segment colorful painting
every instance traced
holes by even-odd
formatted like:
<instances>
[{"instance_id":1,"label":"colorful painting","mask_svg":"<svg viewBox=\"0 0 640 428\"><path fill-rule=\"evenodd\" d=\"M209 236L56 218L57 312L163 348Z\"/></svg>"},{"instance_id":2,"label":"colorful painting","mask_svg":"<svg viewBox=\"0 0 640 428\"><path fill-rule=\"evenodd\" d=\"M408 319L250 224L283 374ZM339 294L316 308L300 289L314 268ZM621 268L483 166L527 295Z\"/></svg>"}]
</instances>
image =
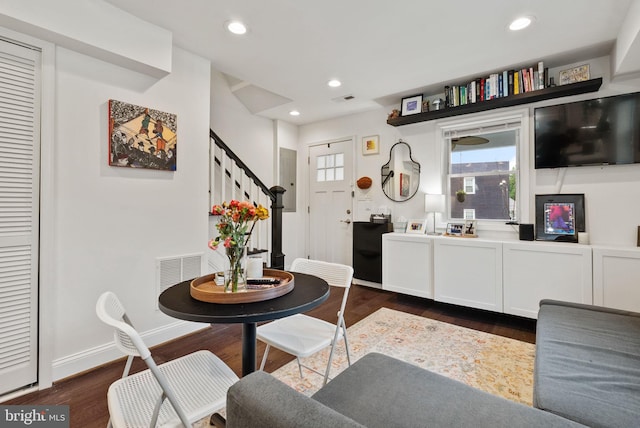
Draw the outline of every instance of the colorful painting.
<instances>
[{"instance_id":1,"label":"colorful painting","mask_svg":"<svg viewBox=\"0 0 640 428\"><path fill-rule=\"evenodd\" d=\"M177 115L151 109L147 107L138 106L115 100L109 100L109 165L113 166L175 171L177 156Z\"/></svg>"}]
</instances>

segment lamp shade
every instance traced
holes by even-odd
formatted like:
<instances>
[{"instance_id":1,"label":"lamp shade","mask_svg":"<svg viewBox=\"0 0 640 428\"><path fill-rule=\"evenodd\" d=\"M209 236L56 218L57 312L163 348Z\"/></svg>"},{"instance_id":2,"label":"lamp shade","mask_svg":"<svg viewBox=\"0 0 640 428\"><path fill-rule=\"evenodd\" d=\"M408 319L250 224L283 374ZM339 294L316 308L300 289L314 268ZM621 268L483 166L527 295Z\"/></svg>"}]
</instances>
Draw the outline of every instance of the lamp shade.
<instances>
[{"instance_id":1,"label":"lamp shade","mask_svg":"<svg viewBox=\"0 0 640 428\"><path fill-rule=\"evenodd\" d=\"M425 212L440 212L440 213L445 211L445 195L441 194L425 194Z\"/></svg>"}]
</instances>

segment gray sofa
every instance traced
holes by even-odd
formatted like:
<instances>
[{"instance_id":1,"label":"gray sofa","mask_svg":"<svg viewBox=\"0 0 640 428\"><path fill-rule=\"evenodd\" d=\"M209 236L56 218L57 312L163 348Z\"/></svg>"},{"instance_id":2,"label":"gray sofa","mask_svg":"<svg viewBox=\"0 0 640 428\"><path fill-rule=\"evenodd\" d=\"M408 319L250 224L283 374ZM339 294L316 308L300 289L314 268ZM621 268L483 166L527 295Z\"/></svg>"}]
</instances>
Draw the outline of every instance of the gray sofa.
<instances>
[{"instance_id":1,"label":"gray sofa","mask_svg":"<svg viewBox=\"0 0 640 428\"><path fill-rule=\"evenodd\" d=\"M373 353L364 356L311 397L305 397L265 372L256 372L245 377L229 389L227 397L227 428L278 427L288 428L339 427L568 427L584 426L621 427L640 426L640 314L551 301L542 301L538 322L534 384L534 407L529 407L489 394L448 378L381 354Z\"/></svg>"}]
</instances>

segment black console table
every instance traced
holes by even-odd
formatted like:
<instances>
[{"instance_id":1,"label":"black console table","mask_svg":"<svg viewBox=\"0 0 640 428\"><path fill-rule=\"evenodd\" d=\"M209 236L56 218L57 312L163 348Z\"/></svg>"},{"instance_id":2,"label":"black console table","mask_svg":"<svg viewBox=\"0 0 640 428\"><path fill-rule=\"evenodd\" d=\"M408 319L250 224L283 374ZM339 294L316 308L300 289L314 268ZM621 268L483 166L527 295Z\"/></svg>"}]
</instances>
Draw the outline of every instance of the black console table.
<instances>
[{"instance_id":1,"label":"black console table","mask_svg":"<svg viewBox=\"0 0 640 428\"><path fill-rule=\"evenodd\" d=\"M353 258L354 278L377 283L382 283L382 234L394 231L392 223L353 222Z\"/></svg>"}]
</instances>

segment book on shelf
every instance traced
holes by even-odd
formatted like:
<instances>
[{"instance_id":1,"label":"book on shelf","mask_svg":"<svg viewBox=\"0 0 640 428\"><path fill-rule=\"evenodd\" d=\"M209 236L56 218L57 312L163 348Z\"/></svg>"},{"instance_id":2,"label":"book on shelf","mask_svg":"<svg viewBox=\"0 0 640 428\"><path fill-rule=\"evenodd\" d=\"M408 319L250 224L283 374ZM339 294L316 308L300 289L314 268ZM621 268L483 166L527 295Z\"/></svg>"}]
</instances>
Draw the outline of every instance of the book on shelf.
<instances>
[{"instance_id":1,"label":"book on shelf","mask_svg":"<svg viewBox=\"0 0 640 428\"><path fill-rule=\"evenodd\" d=\"M455 107L463 105L481 102L497 98L502 98L534 91L549 87L549 72L543 61L539 61L531 66L491 73L488 76L476 78L465 84L455 85L445 85L444 90L446 107Z\"/></svg>"}]
</instances>

